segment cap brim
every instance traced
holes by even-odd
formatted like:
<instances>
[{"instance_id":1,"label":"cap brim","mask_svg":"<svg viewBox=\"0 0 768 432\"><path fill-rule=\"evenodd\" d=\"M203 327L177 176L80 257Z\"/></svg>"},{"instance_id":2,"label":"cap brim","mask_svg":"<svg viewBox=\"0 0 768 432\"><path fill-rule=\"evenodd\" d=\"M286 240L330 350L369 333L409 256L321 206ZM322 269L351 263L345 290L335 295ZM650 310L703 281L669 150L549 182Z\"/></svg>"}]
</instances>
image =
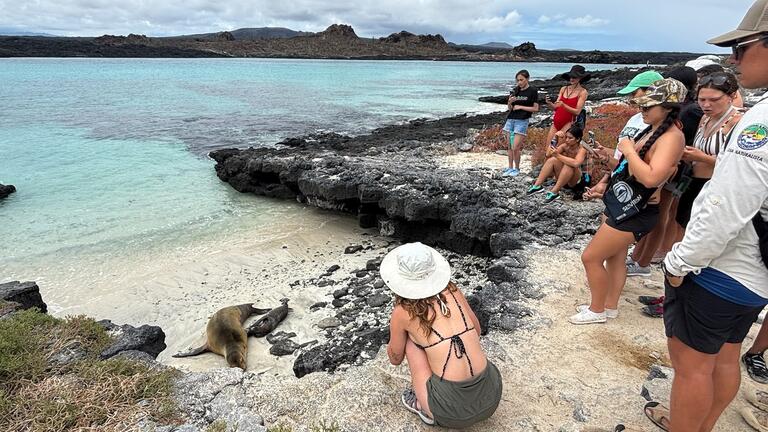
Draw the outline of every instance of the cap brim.
<instances>
[{"instance_id":1,"label":"cap brim","mask_svg":"<svg viewBox=\"0 0 768 432\"><path fill-rule=\"evenodd\" d=\"M629 86L629 85L617 91L617 94L624 95L626 95L634 93L640 87L634 86Z\"/></svg>"},{"instance_id":2,"label":"cap brim","mask_svg":"<svg viewBox=\"0 0 768 432\"><path fill-rule=\"evenodd\" d=\"M734 30L714 38L707 41L707 43L723 47L728 47L734 45L738 40L762 33L764 31L744 30Z\"/></svg>"},{"instance_id":3,"label":"cap brim","mask_svg":"<svg viewBox=\"0 0 768 432\"><path fill-rule=\"evenodd\" d=\"M435 270L429 277L421 280L413 280L402 277L398 271L397 252L401 245L388 253L384 258L380 266L380 275L387 286L396 294L401 297L409 299L421 299L433 296L439 293L447 287L451 274L451 270L450 265L444 257L434 249L430 248L436 265Z\"/></svg>"},{"instance_id":4,"label":"cap brim","mask_svg":"<svg viewBox=\"0 0 768 432\"><path fill-rule=\"evenodd\" d=\"M648 96L640 96L642 97L634 98L630 101L637 106L642 107L650 107L662 104L663 103L659 101Z\"/></svg>"}]
</instances>

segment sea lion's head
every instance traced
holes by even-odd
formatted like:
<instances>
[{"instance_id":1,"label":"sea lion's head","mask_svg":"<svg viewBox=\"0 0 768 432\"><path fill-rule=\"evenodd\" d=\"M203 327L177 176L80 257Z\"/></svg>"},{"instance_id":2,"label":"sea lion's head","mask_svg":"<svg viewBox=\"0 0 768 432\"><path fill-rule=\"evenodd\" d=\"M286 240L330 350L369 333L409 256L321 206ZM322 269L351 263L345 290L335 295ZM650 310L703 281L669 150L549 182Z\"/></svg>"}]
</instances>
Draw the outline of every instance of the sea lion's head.
<instances>
[{"instance_id":1,"label":"sea lion's head","mask_svg":"<svg viewBox=\"0 0 768 432\"><path fill-rule=\"evenodd\" d=\"M243 351L239 349L227 351L226 360L230 367L238 367L242 369L242 370L246 370L246 359L245 355Z\"/></svg>"}]
</instances>

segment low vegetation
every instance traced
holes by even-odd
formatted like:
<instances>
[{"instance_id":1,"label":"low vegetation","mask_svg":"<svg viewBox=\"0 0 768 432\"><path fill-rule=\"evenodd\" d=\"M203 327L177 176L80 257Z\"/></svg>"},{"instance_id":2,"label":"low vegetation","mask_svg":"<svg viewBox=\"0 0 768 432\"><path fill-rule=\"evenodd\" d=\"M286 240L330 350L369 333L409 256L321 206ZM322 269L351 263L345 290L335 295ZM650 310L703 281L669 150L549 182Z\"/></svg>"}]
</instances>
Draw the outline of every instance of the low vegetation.
<instances>
[{"instance_id":1,"label":"low vegetation","mask_svg":"<svg viewBox=\"0 0 768 432\"><path fill-rule=\"evenodd\" d=\"M146 417L160 423L173 423L177 420L176 407L171 397L173 370L151 368L145 364L123 359L99 360L99 354L111 341L105 330L92 319L81 316L61 320L34 310L20 312L0 321L0 431L70 431L81 430L126 431L140 419ZM64 353L80 353L69 361L61 361Z\"/></svg>"}]
</instances>

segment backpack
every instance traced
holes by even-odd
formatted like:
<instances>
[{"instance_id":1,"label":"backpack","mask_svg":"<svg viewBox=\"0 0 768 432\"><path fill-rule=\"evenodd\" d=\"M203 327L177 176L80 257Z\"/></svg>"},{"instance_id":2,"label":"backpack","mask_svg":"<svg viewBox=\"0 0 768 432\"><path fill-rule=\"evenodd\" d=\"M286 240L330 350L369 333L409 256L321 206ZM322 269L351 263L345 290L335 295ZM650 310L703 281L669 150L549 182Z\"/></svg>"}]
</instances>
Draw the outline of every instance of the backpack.
<instances>
[{"instance_id":1,"label":"backpack","mask_svg":"<svg viewBox=\"0 0 768 432\"><path fill-rule=\"evenodd\" d=\"M582 109L580 113L576 116L574 120L573 125L577 126L583 130L585 127L587 119L588 114L586 109Z\"/></svg>"}]
</instances>

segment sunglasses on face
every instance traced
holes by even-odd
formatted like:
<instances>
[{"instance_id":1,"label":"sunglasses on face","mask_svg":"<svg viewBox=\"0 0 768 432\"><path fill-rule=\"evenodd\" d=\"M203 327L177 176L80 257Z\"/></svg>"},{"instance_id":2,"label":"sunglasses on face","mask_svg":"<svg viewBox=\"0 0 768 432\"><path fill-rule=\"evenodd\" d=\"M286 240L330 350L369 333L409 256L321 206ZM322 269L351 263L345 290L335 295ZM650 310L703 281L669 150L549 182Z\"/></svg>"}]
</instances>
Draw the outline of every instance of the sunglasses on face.
<instances>
[{"instance_id":1,"label":"sunglasses on face","mask_svg":"<svg viewBox=\"0 0 768 432\"><path fill-rule=\"evenodd\" d=\"M643 112L647 112L651 110L655 106L643 106L639 109Z\"/></svg>"},{"instance_id":2,"label":"sunglasses on face","mask_svg":"<svg viewBox=\"0 0 768 432\"><path fill-rule=\"evenodd\" d=\"M731 45L732 51L732 55L737 62L739 60L743 57L744 53L748 47L757 42L767 40L768 36L764 35L760 35L762 36L756 38L745 41L740 42L732 46Z\"/></svg>"}]
</instances>

